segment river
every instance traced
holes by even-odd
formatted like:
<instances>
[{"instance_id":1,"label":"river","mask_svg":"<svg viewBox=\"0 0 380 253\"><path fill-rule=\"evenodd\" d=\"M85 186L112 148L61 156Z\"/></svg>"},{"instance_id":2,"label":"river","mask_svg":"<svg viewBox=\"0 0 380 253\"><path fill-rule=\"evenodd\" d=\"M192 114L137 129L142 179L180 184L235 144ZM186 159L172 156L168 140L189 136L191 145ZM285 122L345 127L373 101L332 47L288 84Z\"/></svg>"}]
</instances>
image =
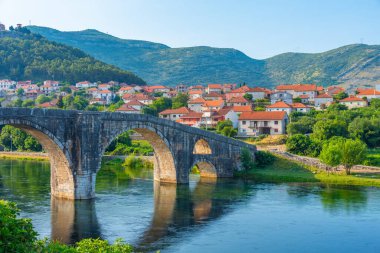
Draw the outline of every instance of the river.
<instances>
[{"instance_id":1,"label":"river","mask_svg":"<svg viewBox=\"0 0 380 253\"><path fill-rule=\"evenodd\" d=\"M69 201L50 198L50 166L48 162L13 160L0 160L0 197L17 202L21 212L21 216L31 218L34 226L41 238L48 237L72 244L82 238L90 237L107 239L112 242L117 238L122 238L142 251L181 252L346 252L380 252L380 244L378 240L380 233L380 188L337 186L317 184L269 184L235 179L223 180L201 180L196 176L192 176L189 185L160 184L152 181L152 172L148 170L132 171L122 171L104 167L98 174L96 188L96 199L89 201ZM136 178L130 181L131 174Z\"/></svg>"}]
</instances>

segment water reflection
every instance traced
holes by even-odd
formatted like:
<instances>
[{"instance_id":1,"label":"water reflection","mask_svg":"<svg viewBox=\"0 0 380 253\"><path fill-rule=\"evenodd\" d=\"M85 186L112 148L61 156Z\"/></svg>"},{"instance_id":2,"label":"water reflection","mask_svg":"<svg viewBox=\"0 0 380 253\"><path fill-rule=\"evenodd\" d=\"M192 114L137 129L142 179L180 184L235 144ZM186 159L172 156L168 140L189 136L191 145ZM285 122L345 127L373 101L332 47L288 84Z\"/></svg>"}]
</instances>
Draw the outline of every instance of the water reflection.
<instances>
[{"instance_id":1,"label":"water reflection","mask_svg":"<svg viewBox=\"0 0 380 253\"><path fill-rule=\"evenodd\" d=\"M51 239L60 241L68 244L72 244L84 238L101 238L101 230L98 221L95 208L95 200L83 200L77 201L53 198L52 196L51 201Z\"/></svg>"},{"instance_id":2,"label":"water reflection","mask_svg":"<svg viewBox=\"0 0 380 253\"><path fill-rule=\"evenodd\" d=\"M368 197L367 188L358 186L331 185L325 184L311 184L308 183L304 184L289 185L287 191L290 196L295 197L295 200L300 199L300 203L306 204L305 200L307 199L310 200L310 195L318 196L321 202L324 209L331 213L337 213L343 211L348 214L354 214L360 212L365 209L367 205Z\"/></svg>"}]
</instances>

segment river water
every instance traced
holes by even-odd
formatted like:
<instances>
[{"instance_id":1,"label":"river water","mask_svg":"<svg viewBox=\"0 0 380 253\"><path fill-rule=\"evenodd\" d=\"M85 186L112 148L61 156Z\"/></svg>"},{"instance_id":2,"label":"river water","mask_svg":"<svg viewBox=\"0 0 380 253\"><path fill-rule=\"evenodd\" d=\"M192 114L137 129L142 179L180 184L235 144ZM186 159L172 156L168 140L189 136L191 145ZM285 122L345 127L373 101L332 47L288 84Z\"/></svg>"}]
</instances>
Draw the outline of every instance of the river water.
<instances>
[{"instance_id":1,"label":"river water","mask_svg":"<svg viewBox=\"0 0 380 253\"><path fill-rule=\"evenodd\" d=\"M123 171L112 168L103 168L98 174L96 188L96 198L91 201L64 201L50 198L50 166L48 162L0 160L0 197L17 202L22 216L31 218L35 228L41 237L48 237L72 244L82 238L90 237L107 239L112 242L117 238L122 238L142 251L181 252L344 252L380 252L380 189L365 187L349 187L314 184L271 184L233 179L216 181L200 179L193 175L189 185L160 184L152 182L152 172L147 170L133 171ZM131 173L136 179L130 180Z\"/></svg>"}]
</instances>

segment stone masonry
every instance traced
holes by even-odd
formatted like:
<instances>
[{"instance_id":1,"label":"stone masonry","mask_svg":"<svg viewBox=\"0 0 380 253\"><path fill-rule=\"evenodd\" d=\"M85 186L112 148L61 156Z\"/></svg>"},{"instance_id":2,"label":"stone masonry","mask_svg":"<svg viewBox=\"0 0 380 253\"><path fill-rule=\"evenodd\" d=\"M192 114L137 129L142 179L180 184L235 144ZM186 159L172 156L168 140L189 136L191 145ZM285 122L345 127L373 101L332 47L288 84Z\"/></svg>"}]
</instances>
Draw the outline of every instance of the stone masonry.
<instances>
[{"instance_id":1,"label":"stone masonry","mask_svg":"<svg viewBox=\"0 0 380 253\"><path fill-rule=\"evenodd\" d=\"M200 170L202 175L210 177L232 177L234 170L238 170L241 148L247 148L255 153L256 147L233 139L199 129L186 126L178 123L148 115L138 114L129 114L105 112L91 112L44 109L10 108L0 108L0 125L12 125L26 131L38 139L48 154L51 162L51 194L58 197L70 199L87 199L94 198L96 175L100 168L102 157L107 146L119 135L128 130L134 130L143 136L154 147L154 179L164 182L188 183L190 169L196 165Z\"/></svg>"}]
</instances>

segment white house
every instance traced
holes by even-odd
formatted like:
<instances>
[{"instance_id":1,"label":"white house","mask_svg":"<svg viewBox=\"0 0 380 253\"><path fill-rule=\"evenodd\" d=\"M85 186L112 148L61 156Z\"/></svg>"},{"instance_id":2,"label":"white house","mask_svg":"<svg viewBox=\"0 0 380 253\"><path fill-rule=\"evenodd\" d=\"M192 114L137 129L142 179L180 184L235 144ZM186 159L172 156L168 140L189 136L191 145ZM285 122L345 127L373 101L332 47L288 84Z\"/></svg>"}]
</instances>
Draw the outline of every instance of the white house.
<instances>
[{"instance_id":1,"label":"white house","mask_svg":"<svg viewBox=\"0 0 380 253\"><path fill-rule=\"evenodd\" d=\"M288 114L284 111L264 111L256 112L244 112L240 115L239 119L238 130L238 136L242 137L257 136L264 134L276 135L279 134L285 134L286 130L286 126L288 121Z\"/></svg>"},{"instance_id":2,"label":"white house","mask_svg":"<svg viewBox=\"0 0 380 253\"><path fill-rule=\"evenodd\" d=\"M322 91L323 89L323 87L318 87L317 85L313 84L293 84L289 85L280 85L276 87L276 90L279 91L285 91L293 95L293 97L298 97L302 95L308 95L310 101L314 101L314 98L318 95L318 91Z\"/></svg>"},{"instance_id":3,"label":"white house","mask_svg":"<svg viewBox=\"0 0 380 253\"><path fill-rule=\"evenodd\" d=\"M96 83L92 83L88 81L84 81L76 83L76 87L79 88L85 88L96 87L97 85Z\"/></svg>"},{"instance_id":4,"label":"white house","mask_svg":"<svg viewBox=\"0 0 380 253\"><path fill-rule=\"evenodd\" d=\"M222 93L223 88L221 84L209 84L206 89L206 92L209 93L215 92L216 93Z\"/></svg>"},{"instance_id":5,"label":"white house","mask_svg":"<svg viewBox=\"0 0 380 253\"><path fill-rule=\"evenodd\" d=\"M368 102L365 100L364 99L353 96L349 96L351 97L348 97L339 101L340 104L345 105L350 109L364 107L368 106Z\"/></svg>"},{"instance_id":6,"label":"white house","mask_svg":"<svg viewBox=\"0 0 380 253\"><path fill-rule=\"evenodd\" d=\"M358 89L358 94L356 96L363 99L364 97L367 98L367 101L371 101L371 99L378 98L380 98L380 85L378 86L379 90L375 89Z\"/></svg>"},{"instance_id":7,"label":"white house","mask_svg":"<svg viewBox=\"0 0 380 253\"><path fill-rule=\"evenodd\" d=\"M198 98L188 101L188 108L193 111L197 112L201 112L202 110L202 105L204 104L205 100L202 98Z\"/></svg>"},{"instance_id":8,"label":"white house","mask_svg":"<svg viewBox=\"0 0 380 253\"><path fill-rule=\"evenodd\" d=\"M159 117L162 118L174 121L178 120L181 116L188 114L190 111L188 108L184 107L179 107L181 108L173 109L168 109L163 111L159 113Z\"/></svg>"},{"instance_id":9,"label":"white house","mask_svg":"<svg viewBox=\"0 0 380 253\"><path fill-rule=\"evenodd\" d=\"M322 105L328 105L332 103L333 101L333 97L330 95L326 93L327 94L322 94L315 97L314 102L314 104L316 107L320 107Z\"/></svg>"},{"instance_id":10,"label":"white house","mask_svg":"<svg viewBox=\"0 0 380 253\"><path fill-rule=\"evenodd\" d=\"M270 105L266 106L266 111L272 112L275 111L283 111L287 113L289 115L292 111L293 109L291 105L286 103L282 101L279 101L275 103Z\"/></svg>"},{"instance_id":11,"label":"white house","mask_svg":"<svg viewBox=\"0 0 380 253\"><path fill-rule=\"evenodd\" d=\"M293 95L291 93L284 91L278 91L270 94L271 105L279 101L282 101L288 104L292 104L293 100Z\"/></svg>"},{"instance_id":12,"label":"white house","mask_svg":"<svg viewBox=\"0 0 380 253\"><path fill-rule=\"evenodd\" d=\"M5 79L4 80L0 80L0 89L1 91L5 91L14 90L15 86L16 86L16 82L11 80Z\"/></svg>"}]
</instances>

